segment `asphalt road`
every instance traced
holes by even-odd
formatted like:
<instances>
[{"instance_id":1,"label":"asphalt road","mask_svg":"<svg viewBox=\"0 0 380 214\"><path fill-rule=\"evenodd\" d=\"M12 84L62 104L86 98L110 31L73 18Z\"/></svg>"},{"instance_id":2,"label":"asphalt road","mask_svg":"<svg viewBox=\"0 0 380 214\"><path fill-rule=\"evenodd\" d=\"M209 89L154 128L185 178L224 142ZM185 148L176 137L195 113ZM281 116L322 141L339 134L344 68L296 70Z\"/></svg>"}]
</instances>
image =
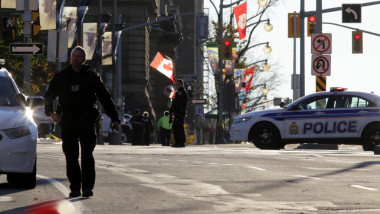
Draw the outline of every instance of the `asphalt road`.
<instances>
[{"instance_id":1,"label":"asphalt road","mask_svg":"<svg viewBox=\"0 0 380 214\"><path fill-rule=\"evenodd\" d=\"M98 145L95 150L97 177L93 198L68 198L69 186L65 173L65 160L59 143L43 141L38 144L38 176L37 187L31 190L17 189L6 183L6 175L0 175L0 213L24 213L54 207L65 211L60 213L221 213L380 213L380 180L380 157L372 152L363 152L360 146L339 146L339 150L330 150L334 147L301 146L299 150L296 145L288 145L284 150L258 150L252 145L233 144L221 145L190 145L185 148L162 147L156 143L150 146L110 145Z\"/></svg>"}]
</instances>

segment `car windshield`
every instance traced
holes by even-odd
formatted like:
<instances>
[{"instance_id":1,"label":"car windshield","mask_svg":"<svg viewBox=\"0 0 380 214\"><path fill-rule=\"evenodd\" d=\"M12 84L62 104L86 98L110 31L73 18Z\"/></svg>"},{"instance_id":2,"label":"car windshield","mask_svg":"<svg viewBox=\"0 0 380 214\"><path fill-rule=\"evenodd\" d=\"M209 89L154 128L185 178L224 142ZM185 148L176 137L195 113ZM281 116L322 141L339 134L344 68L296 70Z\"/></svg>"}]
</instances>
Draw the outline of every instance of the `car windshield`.
<instances>
[{"instance_id":1,"label":"car windshield","mask_svg":"<svg viewBox=\"0 0 380 214\"><path fill-rule=\"evenodd\" d=\"M16 91L10 79L5 77L0 77L0 106L17 106L20 104L16 101L15 97Z\"/></svg>"}]
</instances>

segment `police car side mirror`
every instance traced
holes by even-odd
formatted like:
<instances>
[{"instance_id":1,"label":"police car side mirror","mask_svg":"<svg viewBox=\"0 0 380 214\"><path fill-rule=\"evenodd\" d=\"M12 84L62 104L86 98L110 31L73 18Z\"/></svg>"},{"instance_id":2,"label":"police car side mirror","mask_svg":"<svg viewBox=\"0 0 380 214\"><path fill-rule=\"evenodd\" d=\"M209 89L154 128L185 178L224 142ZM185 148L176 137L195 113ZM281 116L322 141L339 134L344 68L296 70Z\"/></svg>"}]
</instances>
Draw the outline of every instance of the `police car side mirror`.
<instances>
[{"instance_id":1,"label":"police car side mirror","mask_svg":"<svg viewBox=\"0 0 380 214\"><path fill-rule=\"evenodd\" d=\"M17 102L21 105L25 107L26 105L27 100L25 95L20 93L19 93L15 95L15 98Z\"/></svg>"},{"instance_id":2,"label":"police car side mirror","mask_svg":"<svg viewBox=\"0 0 380 214\"><path fill-rule=\"evenodd\" d=\"M282 108L284 108L286 104L283 102L282 102L278 105Z\"/></svg>"}]
</instances>

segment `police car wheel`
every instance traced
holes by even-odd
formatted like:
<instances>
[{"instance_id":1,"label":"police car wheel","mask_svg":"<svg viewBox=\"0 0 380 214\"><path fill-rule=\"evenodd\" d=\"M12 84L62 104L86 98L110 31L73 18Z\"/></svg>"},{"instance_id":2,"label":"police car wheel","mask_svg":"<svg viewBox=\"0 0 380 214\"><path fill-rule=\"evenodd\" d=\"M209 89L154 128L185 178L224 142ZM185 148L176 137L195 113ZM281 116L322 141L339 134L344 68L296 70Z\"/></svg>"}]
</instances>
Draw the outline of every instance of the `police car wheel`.
<instances>
[{"instance_id":1,"label":"police car wheel","mask_svg":"<svg viewBox=\"0 0 380 214\"><path fill-rule=\"evenodd\" d=\"M362 142L362 146L364 151L374 151L375 146L380 144L380 124L374 124L365 129L363 136Z\"/></svg>"},{"instance_id":2,"label":"police car wheel","mask_svg":"<svg viewBox=\"0 0 380 214\"><path fill-rule=\"evenodd\" d=\"M262 149L273 149L277 150L282 148L285 146L284 145L281 141L280 134L276 127L271 124L267 123L257 124L251 131L250 134L250 141L253 141L253 143L257 148Z\"/></svg>"}]
</instances>

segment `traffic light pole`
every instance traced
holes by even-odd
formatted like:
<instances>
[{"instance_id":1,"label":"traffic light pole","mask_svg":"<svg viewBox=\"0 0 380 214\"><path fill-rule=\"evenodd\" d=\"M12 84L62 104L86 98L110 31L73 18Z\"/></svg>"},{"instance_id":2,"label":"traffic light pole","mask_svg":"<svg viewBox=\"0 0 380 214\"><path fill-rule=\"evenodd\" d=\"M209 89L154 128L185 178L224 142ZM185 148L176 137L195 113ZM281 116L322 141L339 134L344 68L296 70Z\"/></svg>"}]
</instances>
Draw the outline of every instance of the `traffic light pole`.
<instances>
[{"instance_id":1,"label":"traffic light pole","mask_svg":"<svg viewBox=\"0 0 380 214\"><path fill-rule=\"evenodd\" d=\"M223 121L223 89L224 85L223 76L223 70L222 49L223 28L223 0L220 0L219 21L219 46L218 50L219 62L218 70L219 68L218 89L217 91L218 95L218 113L216 131L216 136L215 143L218 144L222 144L226 143L224 136Z\"/></svg>"},{"instance_id":2,"label":"traffic light pole","mask_svg":"<svg viewBox=\"0 0 380 214\"><path fill-rule=\"evenodd\" d=\"M29 10L29 0L24 0L24 18L23 16L24 24L23 30L24 38L24 42L26 43L30 43L31 41L31 27L32 15L32 11ZM31 93L31 74L30 70L31 64L31 57L29 54L25 54L24 57L24 68L23 85L24 91L26 88L26 91L30 97Z\"/></svg>"}]
</instances>

